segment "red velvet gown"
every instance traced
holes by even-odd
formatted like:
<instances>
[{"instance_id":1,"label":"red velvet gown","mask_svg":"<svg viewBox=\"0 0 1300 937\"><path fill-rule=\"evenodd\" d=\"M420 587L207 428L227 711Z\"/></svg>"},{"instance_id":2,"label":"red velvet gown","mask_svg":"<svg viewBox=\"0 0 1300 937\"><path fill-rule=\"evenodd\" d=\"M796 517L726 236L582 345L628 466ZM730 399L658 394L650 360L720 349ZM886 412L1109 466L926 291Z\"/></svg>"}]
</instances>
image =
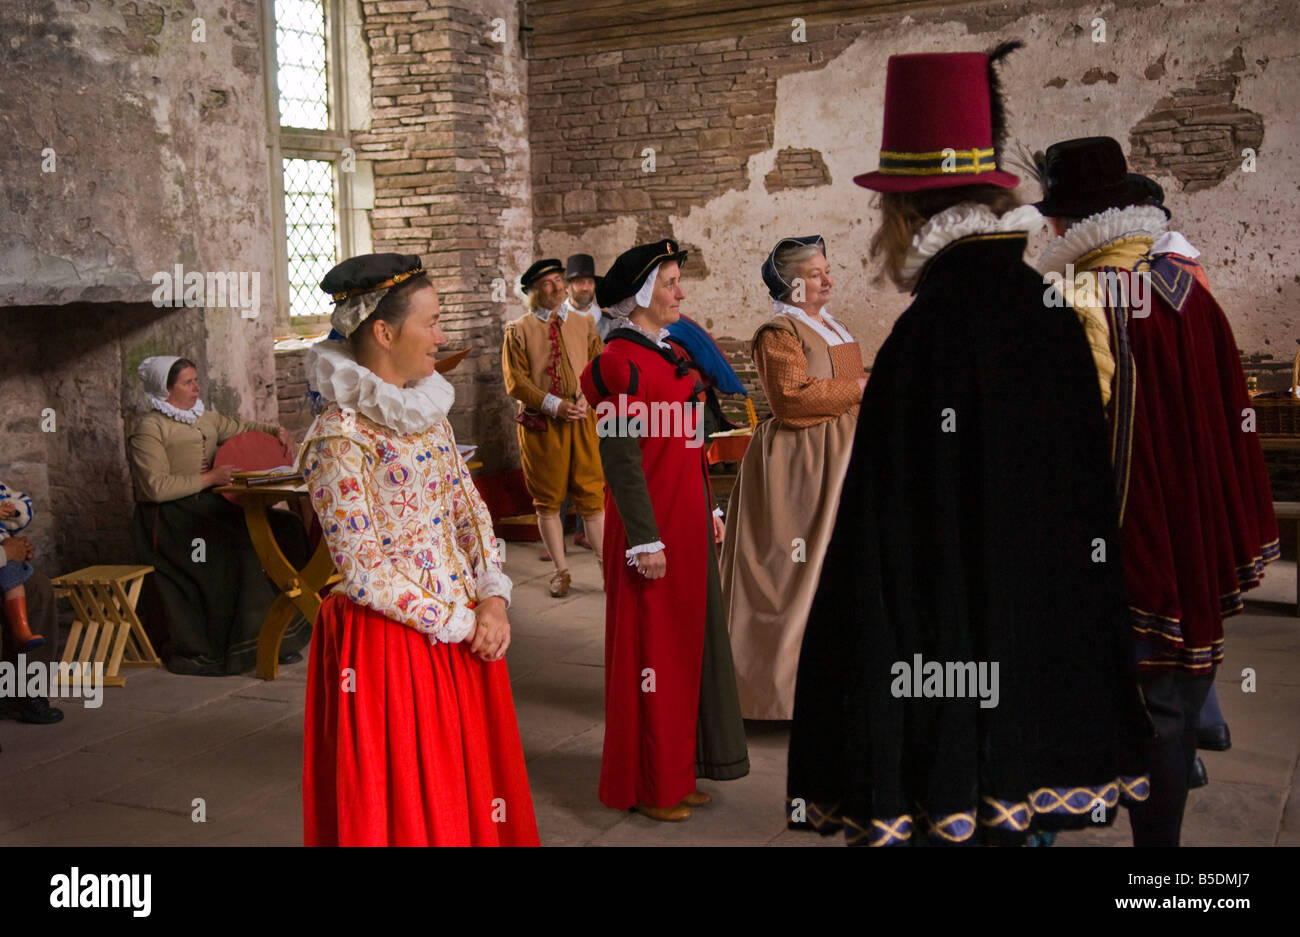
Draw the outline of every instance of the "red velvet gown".
<instances>
[{"instance_id":1,"label":"red velvet gown","mask_svg":"<svg viewBox=\"0 0 1300 937\"><path fill-rule=\"evenodd\" d=\"M598 798L607 806L622 810L637 804L671 808L695 789L697 776L731 780L749 771L728 644L709 643L719 630L725 643L725 621L709 622L710 598L720 614L711 515L713 504L704 465L704 448L680 436L641 436L639 468L650 500L643 513L650 514L667 557L667 575L654 581L644 578L625 558L627 548L647 542L641 532L627 533L635 518L622 516L614 492L625 480L606 465L607 494L603 560L606 580L605 733ZM613 332L604 352L590 363L582 375L583 392L601 419L603 401L615 406L621 394L630 402L697 402L694 372L676 368L651 342L621 338L626 329Z\"/></svg>"}]
</instances>

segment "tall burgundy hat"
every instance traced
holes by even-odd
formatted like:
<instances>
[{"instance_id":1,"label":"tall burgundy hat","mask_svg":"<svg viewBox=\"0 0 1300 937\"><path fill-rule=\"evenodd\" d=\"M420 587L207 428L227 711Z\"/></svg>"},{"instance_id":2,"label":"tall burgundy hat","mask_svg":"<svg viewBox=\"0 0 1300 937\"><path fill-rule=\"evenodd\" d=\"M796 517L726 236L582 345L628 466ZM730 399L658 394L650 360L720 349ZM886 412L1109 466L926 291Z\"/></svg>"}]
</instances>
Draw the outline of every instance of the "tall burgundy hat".
<instances>
[{"instance_id":1,"label":"tall burgundy hat","mask_svg":"<svg viewBox=\"0 0 1300 937\"><path fill-rule=\"evenodd\" d=\"M858 185L881 192L905 192L985 183L1014 189L1020 178L999 168L999 159L1005 133L1003 104L995 64L1022 44L1018 42L1001 43L990 53L931 53L893 56L888 59L880 165L878 170L853 177Z\"/></svg>"}]
</instances>

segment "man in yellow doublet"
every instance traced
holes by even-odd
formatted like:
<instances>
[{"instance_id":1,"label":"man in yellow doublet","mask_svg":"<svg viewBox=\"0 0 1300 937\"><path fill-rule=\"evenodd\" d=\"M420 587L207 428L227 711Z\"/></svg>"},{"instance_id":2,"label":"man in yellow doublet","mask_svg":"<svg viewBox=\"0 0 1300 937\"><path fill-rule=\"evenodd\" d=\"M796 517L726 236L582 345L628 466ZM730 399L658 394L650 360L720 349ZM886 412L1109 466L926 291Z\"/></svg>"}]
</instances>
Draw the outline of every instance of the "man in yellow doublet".
<instances>
[{"instance_id":1,"label":"man in yellow doublet","mask_svg":"<svg viewBox=\"0 0 1300 937\"><path fill-rule=\"evenodd\" d=\"M560 260L546 258L535 263L520 277L520 288L528 302L529 312L506 325L502 361L506 391L519 401L518 438L524 478L538 517L539 530L556 568L550 584L550 595L558 597L568 594L570 575L565 555L561 508L567 493L571 498L599 560L603 533L604 484L597 440L595 415L580 392L579 377L589 360L601 352L602 346L594 321L588 316L571 314L564 305L565 281Z\"/></svg>"}]
</instances>

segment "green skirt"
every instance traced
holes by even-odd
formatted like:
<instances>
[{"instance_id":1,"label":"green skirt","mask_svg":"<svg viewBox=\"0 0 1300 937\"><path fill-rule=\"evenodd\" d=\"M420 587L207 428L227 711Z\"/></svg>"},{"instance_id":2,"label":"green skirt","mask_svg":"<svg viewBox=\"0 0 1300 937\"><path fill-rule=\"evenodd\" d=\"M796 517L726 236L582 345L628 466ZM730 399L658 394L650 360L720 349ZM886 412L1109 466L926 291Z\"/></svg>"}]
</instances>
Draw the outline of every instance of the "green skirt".
<instances>
[{"instance_id":1,"label":"green skirt","mask_svg":"<svg viewBox=\"0 0 1300 937\"><path fill-rule=\"evenodd\" d=\"M153 602L141 602L149 630L160 638L158 653L173 673L220 676L240 673L256 665L258 639L263 619L279 592L262 569L248 533L242 510L211 491L161 503L136 503L131 536L140 562L155 567L155 573L146 579L146 588L153 592ZM267 513L275 536L287 559L302 569L310 555L307 535L297 515L274 509ZM285 654L303 649L311 638L311 624L299 613L286 630L279 653Z\"/></svg>"}]
</instances>

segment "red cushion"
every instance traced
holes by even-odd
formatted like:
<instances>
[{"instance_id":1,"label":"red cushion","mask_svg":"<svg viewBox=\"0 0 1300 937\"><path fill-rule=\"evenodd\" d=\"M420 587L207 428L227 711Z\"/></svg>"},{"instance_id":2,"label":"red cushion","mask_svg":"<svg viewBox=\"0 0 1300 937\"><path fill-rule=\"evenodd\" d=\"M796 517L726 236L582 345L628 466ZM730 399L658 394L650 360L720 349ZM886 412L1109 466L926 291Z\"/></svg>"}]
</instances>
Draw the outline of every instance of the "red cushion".
<instances>
[{"instance_id":1,"label":"red cushion","mask_svg":"<svg viewBox=\"0 0 1300 937\"><path fill-rule=\"evenodd\" d=\"M276 437L260 431L249 431L232 437L218 448L213 461L214 466L229 465L236 467L240 471L251 471L266 470L294 464L294 454L283 446ZM227 500L239 505L239 496L225 493Z\"/></svg>"}]
</instances>

